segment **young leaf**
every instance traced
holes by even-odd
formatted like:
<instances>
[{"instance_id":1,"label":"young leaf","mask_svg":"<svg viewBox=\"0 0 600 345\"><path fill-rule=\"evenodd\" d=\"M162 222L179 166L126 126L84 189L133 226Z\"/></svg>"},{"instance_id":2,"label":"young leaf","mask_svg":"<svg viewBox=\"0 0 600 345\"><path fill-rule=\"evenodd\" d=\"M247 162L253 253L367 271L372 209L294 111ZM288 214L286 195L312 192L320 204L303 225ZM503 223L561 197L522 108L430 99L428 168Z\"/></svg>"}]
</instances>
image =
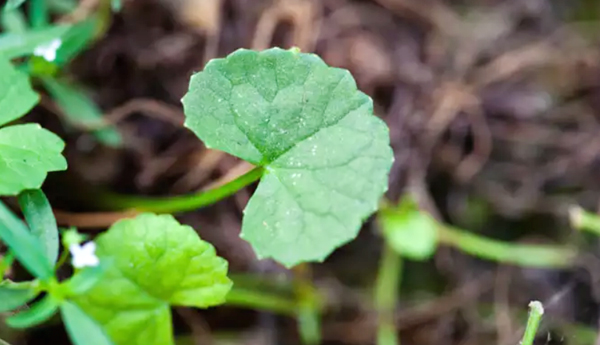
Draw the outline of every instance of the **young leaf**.
<instances>
[{"instance_id":1,"label":"young leaf","mask_svg":"<svg viewBox=\"0 0 600 345\"><path fill-rule=\"evenodd\" d=\"M3 9L5 11L12 11L20 7L25 1L26 0L8 0L4 6Z\"/></svg>"},{"instance_id":2,"label":"young leaf","mask_svg":"<svg viewBox=\"0 0 600 345\"><path fill-rule=\"evenodd\" d=\"M378 220L382 228L383 234L388 245L401 255L416 260L424 260L430 257L435 251L437 245L438 233L438 224L430 215L420 210L414 200L407 194L396 208L381 210L378 215Z\"/></svg>"},{"instance_id":3,"label":"young leaf","mask_svg":"<svg viewBox=\"0 0 600 345\"><path fill-rule=\"evenodd\" d=\"M0 126L21 117L32 109L39 100L39 95L32 90L29 78L27 75L15 69L9 61L0 58L0 88Z\"/></svg>"},{"instance_id":4,"label":"young leaf","mask_svg":"<svg viewBox=\"0 0 600 345\"><path fill-rule=\"evenodd\" d=\"M358 91L354 80L348 71L328 66L316 55L274 48L259 53L242 49L223 59L215 59L208 63L203 71L192 76L189 91L182 100L186 116L186 125L209 147L224 151L257 165L265 166L266 172L245 210L241 236L250 242L259 258L271 257L288 267L307 261L321 261L337 247L355 238L363 221L377 209L379 200L387 188L387 178L393 159L388 130L383 121L373 115L372 99Z\"/></svg>"},{"instance_id":5,"label":"young leaf","mask_svg":"<svg viewBox=\"0 0 600 345\"><path fill-rule=\"evenodd\" d=\"M56 25L36 30L32 30L22 33L8 33L0 35L0 56L9 59L17 58L32 54L37 47L49 43L55 39L60 38L68 31L71 26L69 25Z\"/></svg>"},{"instance_id":6,"label":"young leaf","mask_svg":"<svg viewBox=\"0 0 600 345\"><path fill-rule=\"evenodd\" d=\"M96 253L101 262L112 259L114 263L108 267L102 279L87 293L73 298L80 307L100 324L115 343L119 345L173 345L170 305L190 306L204 308L225 302L225 296L231 287L231 282L227 277L227 262L215 254L215 249L208 243L201 240L193 229L188 226L181 225L170 215L143 214L135 218L119 221L96 239L97 247Z\"/></svg>"},{"instance_id":7,"label":"young leaf","mask_svg":"<svg viewBox=\"0 0 600 345\"><path fill-rule=\"evenodd\" d=\"M31 306L31 308L20 312L6 319L6 322L10 327L19 329L31 327L38 325L50 319L55 314L58 309L59 305L58 301L52 295L46 295L45 297Z\"/></svg>"},{"instance_id":8,"label":"young leaf","mask_svg":"<svg viewBox=\"0 0 600 345\"><path fill-rule=\"evenodd\" d=\"M70 337L75 345L112 345L112 342L97 323L80 309L77 305L68 301L64 301L60 307L61 313L65 326Z\"/></svg>"},{"instance_id":9,"label":"young leaf","mask_svg":"<svg viewBox=\"0 0 600 345\"><path fill-rule=\"evenodd\" d=\"M25 124L6 127L0 129L0 184L0 195L18 195L22 190L40 188L46 177L48 172L64 170L68 167L66 161L61 154L64 148L64 143L58 136L36 124Z\"/></svg>"},{"instance_id":10,"label":"young leaf","mask_svg":"<svg viewBox=\"0 0 600 345\"><path fill-rule=\"evenodd\" d=\"M43 248L36 238L30 233L26 227L4 204L0 202L0 238L12 251L24 267L35 276L41 280L45 280L53 276L53 268L46 256L45 257Z\"/></svg>"},{"instance_id":11,"label":"young leaf","mask_svg":"<svg viewBox=\"0 0 600 345\"><path fill-rule=\"evenodd\" d=\"M80 295L87 292L98 283L112 263L112 259L106 259L97 266L91 267L87 267L79 271L70 279L62 284L62 286L65 290L65 294L69 296Z\"/></svg>"},{"instance_id":12,"label":"young leaf","mask_svg":"<svg viewBox=\"0 0 600 345\"><path fill-rule=\"evenodd\" d=\"M25 190L19 194L18 199L19 203L32 234L38 239L44 248L44 252L50 263L54 265L57 261L59 249L59 235L55 217L49 202L44 193L39 189Z\"/></svg>"},{"instance_id":13,"label":"young leaf","mask_svg":"<svg viewBox=\"0 0 600 345\"><path fill-rule=\"evenodd\" d=\"M24 15L21 11L2 11L0 14L0 18L2 28L4 32L15 33L23 33L27 31L28 25Z\"/></svg>"},{"instance_id":14,"label":"young leaf","mask_svg":"<svg viewBox=\"0 0 600 345\"><path fill-rule=\"evenodd\" d=\"M90 122L97 123L102 119L103 113L91 99L78 88L53 78L42 78L45 87L65 114L71 121L78 122L85 124ZM117 147L122 144L121 134L114 129L108 128L99 130L93 132L99 141L109 146Z\"/></svg>"},{"instance_id":15,"label":"young leaf","mask_svg":"<svg viewBox=\"0 0 600 345\"><path fill-rule=\"evenodd\" d=\"M64 66L91 43L97 30L100 21L96 15L92 15L87 18L73 25L62 37L62 43L57 52L55 63L60 66Z\"/></svg>"},{"instance_id":16,"label":"young leaf","mask_svg":"<svg viewBox=\"0 0 600 345\"><path fill-rule=\"evenodd\" d=\"M7 280L0 282L0 312L4 312L13 310L25 304L33 299L38 294L32 283L29 282L25 283L14 283Z\"/></svg>"}]
</instances>

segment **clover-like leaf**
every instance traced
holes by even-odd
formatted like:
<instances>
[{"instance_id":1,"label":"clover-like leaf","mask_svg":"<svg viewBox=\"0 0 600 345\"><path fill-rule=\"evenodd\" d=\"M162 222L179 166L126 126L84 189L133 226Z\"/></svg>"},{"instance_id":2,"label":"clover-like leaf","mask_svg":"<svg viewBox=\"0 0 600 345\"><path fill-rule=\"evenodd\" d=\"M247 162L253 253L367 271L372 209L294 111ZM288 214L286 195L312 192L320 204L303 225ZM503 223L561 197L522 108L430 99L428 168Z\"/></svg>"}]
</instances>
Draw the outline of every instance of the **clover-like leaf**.
<instances>
[{"instance_id":1,"label":"clover-like leaf","mask_svg":"<svg viewBox=\"0 0 600 345\"><path fill-rule=\"evenodd\" d=\"M100 280L86 293L74 299L83 310L98 322L117 345L166 345L173 344L170 305L190 306L204 308L224 303L226 294L231 289L231 282L227 277L227 262L216 255L215 250L209 243L202 241L191 227L181 225L170 215L143 214L133 219L123 220L113 225L108 232L97 238L97 255L102 263L109 259L111 263Z\"/></svg>"},{"instance_id":2,"label":"clover-like leaf","mask_svg":"<svg viewBox=\"0 0 600 345\"><path fill-rule=\"evenodd\" d=\"M354 80L347 70L329 67L316 55L274 48L260 52L241 49L224 59L216 59L209 62L203 71L194 75L191 79L189 91L183 99L187 126L209 147L224 151L257 165L264 166L266 171L245 210L241 236L250 242L259 258L271 257L289 267L305 261L321 261L337 247L355 238L363 221L377 209L379 199L387 188L387 178L393 160L388 129L382 120L373 115L372 99L358 91Z\"/></svg>"},{"instance_id":3,"label":"clover-like leaf","mask_svg":"<svg viewBox=\"0 0 600 345\"><path fill-rule=\"evenodd\" d=\"M26 189L35 189L40 188L46 177L48 172L64 170L68 167L66 161L61 153L64 148L64 143L58 136L36 124L25 124L6 127L0 129L0 195L16 195Z\"/></svg>"},{"instance_id":4,"label":"clover-like leaf","mask_svg":"<svg viewBox=\"0 0 600 345\"><path fill-rule=\"evenodd\" d=\"M0 126L16 119L24 115L32 109L35 104L39 101L39 95L32 90L28 75L14 68L9 61L0 58L0 88Z\"/></svg>"}]
</instances>

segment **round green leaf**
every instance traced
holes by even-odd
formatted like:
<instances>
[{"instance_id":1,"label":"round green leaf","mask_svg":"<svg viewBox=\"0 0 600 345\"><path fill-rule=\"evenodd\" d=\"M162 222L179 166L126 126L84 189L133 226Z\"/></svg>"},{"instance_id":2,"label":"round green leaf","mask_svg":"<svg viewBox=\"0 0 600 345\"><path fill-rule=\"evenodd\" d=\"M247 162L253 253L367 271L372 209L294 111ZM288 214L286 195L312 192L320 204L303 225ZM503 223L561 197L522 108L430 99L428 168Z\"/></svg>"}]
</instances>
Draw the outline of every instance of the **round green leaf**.
<instances>
[{"instance_id":1,"label":"round green leaf","mask_svg":"<svg viewBox=\"0 0 600 345\"><path fill-rule=\"evenodd\" d=\"M387 189L387 177L394 158L389 143L389 131L383 121L373 115L372 99L358 91L354 80L347 70L329 67L316 55L274 48L261 52L240 49L225 59L215 59L208 63L203 71L194 75L191 79L189 91L183 99L187 126L209 147L224 151L257 165L264 166L266 172L245 210L241 236L251 243L259 258L271 257L289 267L305 261L322 261L337 247L355 238L363 221L377 209L379 199Z\"/></svg>"},{"instance_id":2,"label":"round green leaf","mask_svg":"<svg viewBox=\"0 0 600 345\"><path fill-rule=\"evenodd\" d=\"M378 215L378 220L382 228L383 234L387 243L399 254L408 258L416 260L424 260L433 255L437 247L438 235L438 224L430 215L420 210L415 202L407 195L396 208L382 210Z\"/></svg>"},{"instance_id":3,"label":"round green leaf","mask_svg":"<svg viewBox=\"0 0 600 345\"><path fill-rule=\"evenodd\" d=\"M108 232L97 238L97 254L101 262L108 263L100 280L87 292L80 296L73 296L76 303L89 315L98 322L117 345L168 345L173 343L170 305L190 306L204 308L223 303L232 283L226 276L228 263L216 255L215 250L209 243L202 241L191 227L181 225L170 215L143 214L133 219L123 220L113 225Z\"/></svg>"},{"instance_id":4,"label":"round green leaf","mask_svg":"<svg viewBox=\"0 0 600 345\"><path fill-rule=\"evenodd\" d=\"M0 58L0 88L0 126L19 118L29 112L39 100L39 95L33 91L28 76L22 72L15 69L9 61Z\"/></svg>"},{"instance_id":5,"label":"round green leaf","mask_svg":"<svg viewBox=\"0 0 600 345\"><path fill-rule=\"evenodd\" d=\"M64 148L64 143L59 137L36 124L26 124L0 128L0 196L18 195L23 190L40 188L46 177L48 172L64 170L67 168L67 162L61 154Z\"/></svg>"}]
</instances>

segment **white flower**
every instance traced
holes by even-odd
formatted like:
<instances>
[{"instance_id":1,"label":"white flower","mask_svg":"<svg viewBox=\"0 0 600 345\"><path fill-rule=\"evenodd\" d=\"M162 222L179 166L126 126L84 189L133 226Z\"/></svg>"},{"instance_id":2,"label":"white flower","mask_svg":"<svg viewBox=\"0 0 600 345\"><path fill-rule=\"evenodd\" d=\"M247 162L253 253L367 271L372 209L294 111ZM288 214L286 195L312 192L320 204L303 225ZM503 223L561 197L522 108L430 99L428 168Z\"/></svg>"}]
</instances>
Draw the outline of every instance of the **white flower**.
<instances>
[{"instance_id":1,"label":"white flower","mask_svg":"<svg viewBox=\"0 0 600 345\"><path fill-rule=\"evenodd\" d=\"M54 61L56 58L56 53L62 44L62 40L57 38L45 44L40 45L36 47L33 53L34 55L43 57L46 60L50 62Z\"/></svg>"},{"instance_id":2,"label":"white flower","mask_svg":"<svg viewBox=\"0 0 600 345\"><path fill-rule=\"evenodd\" d=\"M90 241L83 245L75 244L70 245L69 250L72 256L72 265L76 268L82 268L87 266L92 267L99 265L99 258L95 255L96 245L95 243Z\"/></svg>"}]
</instances>

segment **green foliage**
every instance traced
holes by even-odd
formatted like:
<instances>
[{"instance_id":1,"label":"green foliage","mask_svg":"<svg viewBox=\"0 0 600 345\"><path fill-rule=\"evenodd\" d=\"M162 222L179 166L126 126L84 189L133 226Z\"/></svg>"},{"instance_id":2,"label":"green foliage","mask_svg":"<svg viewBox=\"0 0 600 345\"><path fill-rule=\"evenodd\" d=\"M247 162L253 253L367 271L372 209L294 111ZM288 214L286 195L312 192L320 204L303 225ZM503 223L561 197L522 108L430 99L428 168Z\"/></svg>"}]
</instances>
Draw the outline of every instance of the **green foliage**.
<instances>
[{"instance_id":1,"label":"green foliage","mask_svg":"<svg viewBox=\"0 0 600 345\"><path fill-rule=\"evenodd\" d=\"M33 54L34 50L39 46L50 42L55 39L59 39L70 29L71 25L57 25L39 29L31 30L21 33L5 33L0 36L0 56L9 59L18 58Z\"/></svg>"},{"instance_id":2,"label":"green foliage","mask_svg":"<svg viewBox=\"0 0 600 345\"><path fill-rule=\"evenodd\" d=\"M15 283L7 280L0 282L0 312L4 312L16 309L27 303L34 298L37 294L34 284L28 282L26 283Z\"/></svg>"},{"instance_id":3,"label":"green foliage","mask_svg":"<svg viewBox=\"0 0 600 345\"><path fill-rule=\"evenodd\" d=\"M50 295L47 295L39 301L33 304L30 308L20 312L6 319L6 322L10 327L19 329L36 326L46 321L57 313L60 301Z\"/></svg>"},{"instance_id":4,"label":"green foliage","mask_svg":"<svg viewBox=\"0 0 600 345\"><path fill-rule=\"evenodd\" d=\"M204 70L191 78L189 91L183 99L187 126L209 147L224 151L257 165L264 166L266 172L245 210L241 236L250 242L259 258L271 257L288 267L307 261L321 261L337 247L355 238L364 220L377 209L379 199L387 188L387 178L393 159L387 126L373 114L372 99L358 91L354 80L348 71L329 67L316 55L274 48L259 53L242 49L223 59L215 59L208 63Z\"/></svg>"},{"instance_id":5,"label":"green foliage","mask_svg":"<svg viewBox=\"0 0 600 345\"><path fill-rule=\"evenodd\" d=\"M49 202L44 193L38 189L33 190L26 190L19 194L18 199L19 203L32 234L38 238L44 249L44 253L53 266L56 262L58 257L59 247L59 236L55 218Z\"/></svg>"},{"instance_id":6,"label":"green foliage","mask_svg":"<svg viewBox=\"0 0 600 345\"><path fill-rule=\"evenodd\" d=\"M41 79L45 87L69 120L83 124L91 123L95 124L99 123L102 118L103 113L93 101L82 91L80 87L76 87L60 80L48 77ZM107 128L95 131L93 133L99 141L109 146L116 147L122 145L122 139L120 133L111 128Z\"/></svg>"},{"instance_id":7,"label":"green foliage","mask_svg":"<svg viewBox=\"0 0 600 345\"><path fill-rule=\"evenodd\" d=\"M32 109L39 100L39 95L33 91L27 75L17 70L6 60L0 58L0 74L3 78L0 78L0 126L8 123L19 118Z\"/></svg>"},{"instance_id":8,"label":"green foliage","mask_svg":"<svg viewBox=\"0 0 600 345\"><path fill-rule=\"evenodd\" d=\"M25 1L26 0L8 0L4 6L3 9L5 11L12 11L20 7Z\"/></svg>"},{"instance_id":9,"label":"green foliage","mask_svg":"<svg viewBox=\"0 0 600 345\"><path fill-rule=\"evenodd\" d=\"M428 258L433 255L437 247L438 235L438 224L433 217L425 212L420 210L415 202L410 195L405 195L398 206L389 208L382 209L378 214L378 220L387 244L399 254L408 258L416 260L423 260Z\"/></svg>"},{"instance_id":10,"label":"green foliage","mask_svg":"<svg viewBox=\"0 0 600 345\"><path fill-rule=\"evenodd\" d=\"M61 314L67 330L75 345L111 345L112 341L108 337L99 325L75 304L67 301L65 301L60 307Z\"/></svg>"},{"instance_id":11,"label":"green foliage","mask_svg":"<svg viewBox=\"0 0 600 345\"><path fill-rule=\"evenodd\" d=\"M78 305L101 325L117 345L131 344L162 345L173 344L171 324L170 305L190 306L204 308L224 303L226 294L231 287L231 282L227 277L227 262L216 255L213 247L200 239L191 227L180 225L172 216L164 215L143 214L134 219L121 221L113 225L108 232L97 238L97 254L101 261L110 259L113 263L107 269L101 280L87 293L74 299Z\"/></svg>"},{"instance_id":12,"label":"green foliage","mask_svg":"<svg viewBox=\"0 0 600 345\"><path fill-rule=\"evenodd\" d=\"M53 268L45 254L43 247L36 237L31 234L26 227L5 205L0 202L0 238L13 252L22 265L35 276L42 280L47 280L53 276Z\"/></svg>"},{"instance_id":13,"label":"green foliage","mask_svg":"<svg viewBox=\"0 0 600 345\"><path fill-rule=\"evenodd\" d=\"M0 195L16 195L26 189L35 189L40 187L44 181L48 172L64 170L67 168L67 162L61 153L64 148L64 143L59 137L36 124L26 124L0 128L0 174L3 178L0 182Z\"/></svg>"}]
</instances>

